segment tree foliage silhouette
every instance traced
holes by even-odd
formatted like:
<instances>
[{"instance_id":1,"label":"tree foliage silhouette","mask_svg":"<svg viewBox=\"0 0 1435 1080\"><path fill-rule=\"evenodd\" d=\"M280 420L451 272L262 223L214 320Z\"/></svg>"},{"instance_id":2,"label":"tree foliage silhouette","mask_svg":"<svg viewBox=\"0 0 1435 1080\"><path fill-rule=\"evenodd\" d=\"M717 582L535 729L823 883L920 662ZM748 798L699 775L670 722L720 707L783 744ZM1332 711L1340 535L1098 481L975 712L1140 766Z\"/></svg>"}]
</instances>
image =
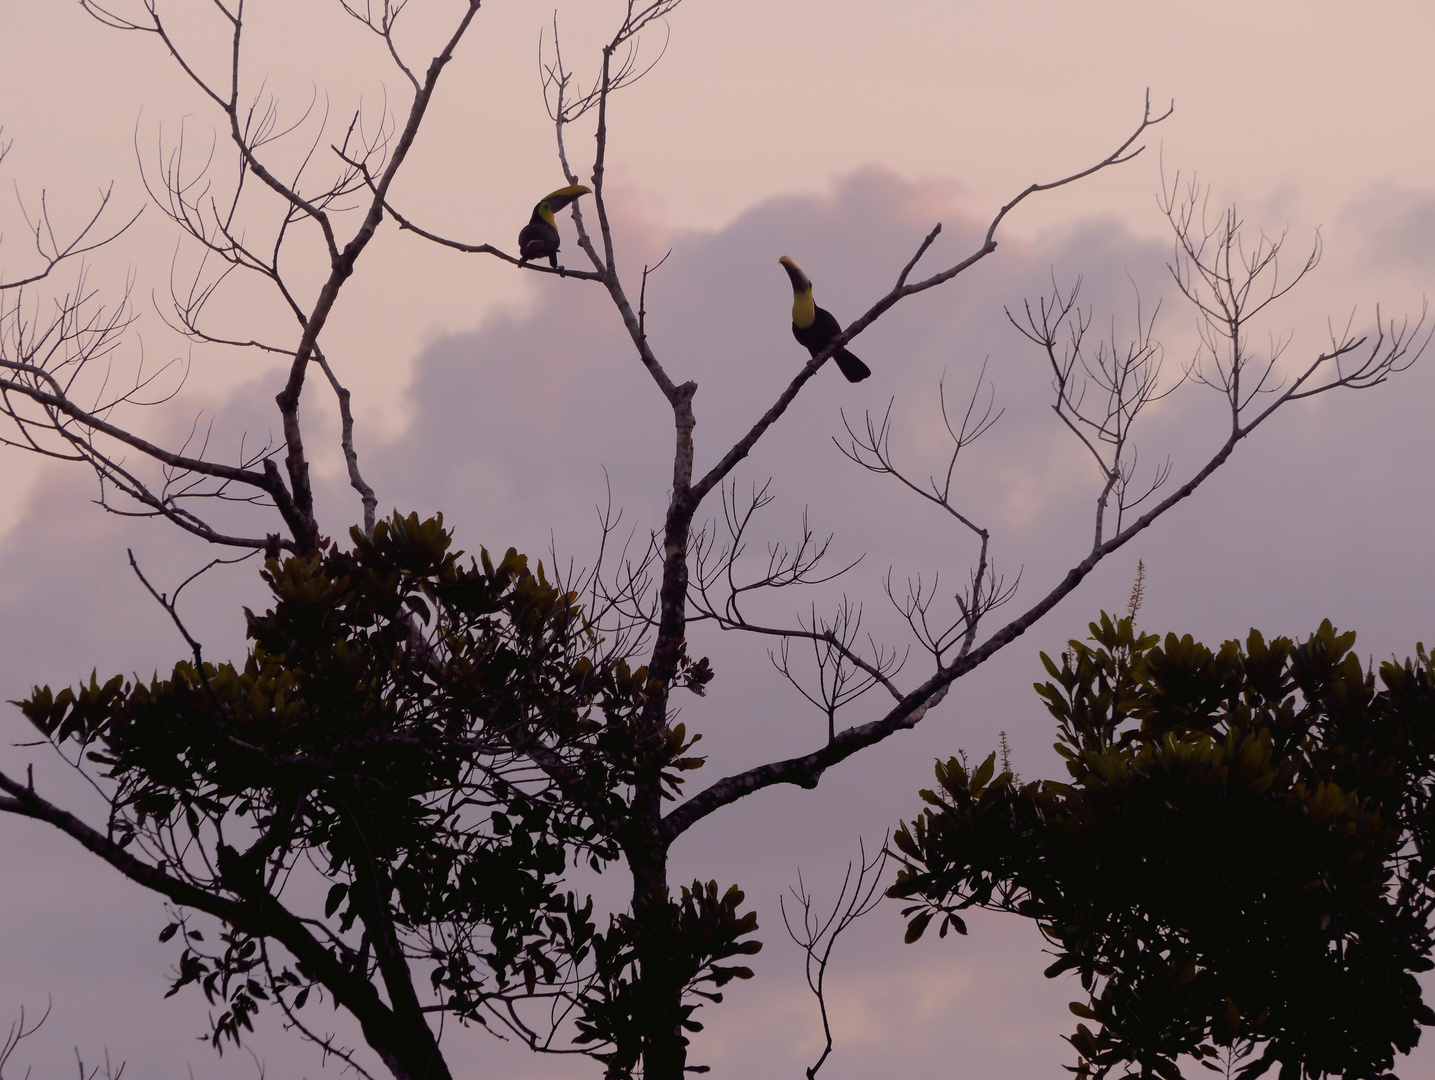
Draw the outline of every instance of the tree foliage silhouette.
<instances>
[{"instance_id":1,"label":"tree foliage silhouette","mask_svg":"<svg viewBox=\"0 0 1435 1080\"><path fill-rule=\"evenodd\" d=\"M667 730L661 748L635 747L633 727L651 690L647 671L605 654L574 600L513 551L464 566L441 523L411 517L378 522L371 538L355 528L352 549L270 561L265 571L275 607L249 618L250 654L242 667L185 660L145 685L113 679L55 693L40 687L20 708L47 739L98 766L112 794L106 832L70 829L98 855L183 907L217 916L226 927L216 948L181 915L160 934L184 945L170 994L193 982L225 1008L213 1023L212 1040L237 1042L263 1001L274 1001L293 1023L317 987L356 1016L370 1044L399 1076L448 1076L420 1000L419 972L447 1012L482 1024L507 1017L515 1001L543 1000L574 1017L582 1043L619 1069L633 1067L648 1003L632 971L640 938L658 936L687 994L678 1019L690 1031L699 997L720 1002L719 986L751 972L726 960L757 951L754 915L738 913L742 892L696 881L648 926L623 916L595 925L592 900L561 888L576 860L599 870L619 857L627 796L639 767L655 767L671 792L698 763L681 724ZM59 822L61 814L27 787L5 780L6 808ZM307 864L319 868L328 890L284 890L290 875Z\"/></svg>"},{"instance_id":2,"label":"tree foliage silhouette","mask_svg":"<svg viewBox=\"0 0 1435 1080\"><path fill-rule=\"evenodd\" d=\"M1378 680L1351 651L1356 636L1324 624L1303 642L1251 634L1213 650L1186 637L1137 634L1129 620L1102 616L1089 643L1073 641L1060 666L1043 654L1050 681L1036 687L1056 723L1070 780L1018 784L989 757L973 770L958 758L937 765L937 788L921 793L929 808L893 838L907 863L889 894L911 900L907 940L917 940L932 921L965 934L961 912L973 906L1016 913L1035 921L1057 956L1046 975L1077 971L1088 998L1070 1007L1083 1020L1069 1040L1078 1053L1077 1076L1098 1078L1130 1064L1144 1077L1179 1078L1178 1058L1246 1060L1234 1073L1245 1080L1278 1066L1281 1079L1383 1076L1435 1020L1414 975L1432 969L1435 876L1435 670L1422 645L1415 659L1381 664Z\"/></svg>"}]
</instances>

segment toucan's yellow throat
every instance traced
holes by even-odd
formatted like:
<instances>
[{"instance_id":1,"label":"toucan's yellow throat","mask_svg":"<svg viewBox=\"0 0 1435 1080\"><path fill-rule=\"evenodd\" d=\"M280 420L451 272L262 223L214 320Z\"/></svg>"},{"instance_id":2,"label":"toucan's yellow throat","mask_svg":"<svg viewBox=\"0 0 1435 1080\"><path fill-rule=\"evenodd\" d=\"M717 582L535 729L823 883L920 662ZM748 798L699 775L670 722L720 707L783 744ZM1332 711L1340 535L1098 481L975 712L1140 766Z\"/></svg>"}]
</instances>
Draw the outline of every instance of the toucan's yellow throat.
<instances>
[{"instance_id":1,"label":"toucan's yellow throat","mask_svg":"<svg viewBox=\"0 0 1435 1080\"><path fill-rule=\"evenodd\" d=\"M792 323L799 328L805 328L813 324L816 309L811 285L801 292L795 292L792 310Z\"/></svg>"}]
</instances>

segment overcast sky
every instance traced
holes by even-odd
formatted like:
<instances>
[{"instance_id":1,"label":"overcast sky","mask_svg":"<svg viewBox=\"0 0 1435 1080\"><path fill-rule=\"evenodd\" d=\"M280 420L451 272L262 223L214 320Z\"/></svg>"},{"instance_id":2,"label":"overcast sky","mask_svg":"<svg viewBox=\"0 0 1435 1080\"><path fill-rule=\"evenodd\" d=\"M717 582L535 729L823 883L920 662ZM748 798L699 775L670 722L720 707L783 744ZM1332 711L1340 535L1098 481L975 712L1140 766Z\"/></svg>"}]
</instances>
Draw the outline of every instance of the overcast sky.
<instances>
[{"instance_id":1,"label":"overcast sky","mask_svg":"<svg viewBox=\"0 0 1435 1080\"><path fill-rule=\"evenodd\" d=\"M788 332L789 287L776 258L794 256L814 279L817 301L848 321L885 291L933 223L944 229L923 267L947 266L973 250L996 208L1029 183L1058 177L1103 157L1135 127L1146 94L1177 106L1135 162L1024 204L1003 227L997 252L942 291L906 302L852 344L875 374L856 387L825 368L735 476L740 490L773 481L759 544L794 538L804 511L843 562L864 557L844 581L878 632L895 634L880 582L919 573L960 581L973 553L969 539L893 485L846 462L831 441L843 422L894 405L894 448L919 479L945 466L937 386L964 400L983 368L1003 417L958 473L962 505L992 531L998 568L1022 584L1013 612L1041 597L1089 547L1096 474L1052 416L1044 359L1008 326L1002 310L1081 276L1096 328L1128 333L1138 292L1175 373L1192 353L1193 319L1169 288L1170 240L1156 202L1163 176L1200 174L1218 206L1237 200L1251 229L1287 235L1297 264L1320 228L1326 255L1316 272L1250 335L1290 337L1293 362L1317 352L1335 327L1418 313L1435 275L1435 102L1426 71L1435 19L1427 5L1239 4L888 3L801 2L689 0L675 15L662 64L614 104L610 166L616 242L627 273L673 253L648 286L649 335L673 378L697 381L697 465L710 464L771 401L805 357ZM1430 640L1433 355L1380 389L1297 404L1259 431L1200 492L1107 562L1040 625L960 685L922 725L829 773L815 792L767 791L693 829L674 850L673 881L710 876L745 887L763 926L757 978L705 1013L692 1056L720 1077L797 1077L817 1054L819 1024L775 900L797 875L830 897L855 849L915 813L937 755L987 753L1006 729L1023 776L1056 775L1052 728L1032 691L1040 650L1056 651L1101 610L1123 607L1139 557L1149 574L1141 626L1218 640L1250 629L1301 635L1329 617L1377 661ZM670 476L671 421L598 286L517 273L493 260L438 251L385 225L326 332L326 351L355 394L359 455L384 509L442 511L461 545L591 558L605 487L640 535L660 522ZM30 1055L39 1077L70 1069L71 1047L128 1061L133 1077L254 1077L255 1063L196 1043L206 1008L193 994L161 1000L174 950L155 944L164 909L37 825L0 819L0 1032L21 1005L55 1011ZM839 944L830 984L838 1047L821 1076L957 1075L970 1080L1058 1075L1076 983L1044 980L1039 938L1019 921L977 918L970 938L903 947L897 911L882 907ZM169 589L212 556L157 524L110 518L95 506L93 478L7 450L0 459L0 698L22 697L33 683L168 668L184 645L128 571L126 547ZM148 169L179 134L206 153L216 120L149 39L99 28L74 5L0 0L0 124L15 146L0 171L32 208L41 190L62 220L80 219L112 180L118 212L144 204L135 151ZM469 242L511 246L536 197L561 184L535 67L549 4L485 7L451 65L395 199L417 222ZM278 370L255 356L193 350L166 333L149 297L167 298L171 263L192 259L152 207L121 246L97 256L90 284L116 291L132 273L139 320L125 358L193 360L182 396L134 422L171 439L213 416L217 446L271 433ZM266 82L291 120L315 97L335 118L402 98L403 83L359 27L317 2L253 4L246 87ZM824 724L772 670L763 643L695 633L695 649L714 658L712 694L681 703L710 760L698 782L818 744ZM1171 459L1178 484L1220 440L1220 399L1188 385L1145 418L1142 463ZM265 602L248 565L201 581L182 610L217 658L243 650L241 605ZM530 1058L481 1035L466 1035L453 1063L463 1078L592 1076L587 1063ZM360 512L338 469L331 404L314 385L304 407L320 442L325 530L341 536ZM621 4L560 5L564 49L585 78ZM0 761L94 811L51 760L7 745L29 735L12 712ZM271 1079L319 1075L317 1057L271 1027L255 1041ZM256 285L236 284L220 303L226 324L290 333ZM0 202L0 277L27 267L23 222L14 198ZM208 4L172 2L176 25L206 63L216 56ZM455 4L416 6L407 46L423 65ZM294 278L311 292L325 267L296 255ZM763 613L791 620L808 602L780 595ZM1428 1075L1435 1053L1427 1045L1407 1075ZM849 723L876 715L876 699L853 706ZM578 259L565 216L565 258Z\"/></svg>"}]
</instances>

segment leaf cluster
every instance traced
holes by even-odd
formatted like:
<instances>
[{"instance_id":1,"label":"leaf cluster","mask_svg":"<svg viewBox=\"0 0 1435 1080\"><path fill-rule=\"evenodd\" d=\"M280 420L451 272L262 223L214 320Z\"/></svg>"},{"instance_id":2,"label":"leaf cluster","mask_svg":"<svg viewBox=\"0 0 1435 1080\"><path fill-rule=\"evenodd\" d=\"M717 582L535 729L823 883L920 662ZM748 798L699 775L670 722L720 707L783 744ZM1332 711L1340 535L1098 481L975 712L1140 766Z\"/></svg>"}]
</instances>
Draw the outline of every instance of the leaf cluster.
<instances>
[{"instance_id":1,"label":"leaf cluster","mask_svg":"<svg viewBox=\"0 0 1435 1080\"><path fill-rule=\"evenodd\" d=\"M512 548L496 563L486 550L464 564L441 520L394 515L366 536L356 528L350 551L330 544L315 556L268 561L262 573L275 602L263 615L246 610L251 648L243 665L179 662L167 678L131 683L119 677L57 692L38 686L20 708L45 736L91 770L109 797L112 841L213 900L224 929L212 950L182 911L160 936L184 945L170 993L192 983L223 1007L210 1037L238 1042L262 1002L276 1000L291 1019L318 984L342 1002L357 1000L351 982L381 982L394 1010L442 1011L485 1024L496 1014L536 1041L510 1004L535 997L556 1001L555 1016L575 1011L580 1042L602 1057L636 1025L636 922L618 915L600 932L591 901L565 885L579 862L599 872L619 856L636 777L656 774L671 792L701 763L683 726L642 720L654 690L647 671L607 652L576 601ZM711 988L752 973L720 962L757 949L754 915L738 915L741 891L696 883L667 905L665 948L689 993L716 1000ZM305 933L274 919L291 908L299 913L319 952L304 954ZM433 1005L420 1005L408 965L426 969ZM706 659L687 662L685 677L699 686L711 674ZM283 960L270 957L275 936L289 952Z\"/></svg>"},{"instance_id":2,"label":"leaf cluster","mask_svg":"<svg viewBox=\"0 0 1435 1080\"><path fill-rule=\"evenodd\" d=\"M1322 1076L1379 1077L1435 1022L1414 975L1431 969L1435 871L1435 691L1429 654L1381 665L1378 678L1353 655L1354 633L1337 633L1328 621L1302 643L1251 635L1212 650L1190 638L1135 633L1129 620L1102 616L1089 643L1073 641L1059 664L1042 655L1050 680L1035 687L1053 716L1070 780L1015 784L1009 772L994 777L994 754L972 771L960 758L937 764L937 788L921 793L929 808L893 838L906 863L889 895L910 899L908 941L917 940L934 917L965 933L959 912L972 906L1019 913L1037 922L1056 956L1046 975L1075 970L1088 997L1070 1007L1083 1021L1069 1040L1078 1052L1077 1076L1100 1078L1117 1068L1177 1080L1182 1055L1208 1066L1260 1052L1236 1073L1247 1080L1278 1066L1281 1080Z\"/></svg>"},{"instance_id":3,"label":"leaf cluster","mask_svg":"<svg viewBox=\"0 0 1435 1080\"><path fill-rule=\"evenodd\" d=\"M696 1033L704 1027L693 1015L703 1000L720 1004L724 998L720 988L735 979L750 979L754 974L748 966L725 962L761 951L762 943L749 937L758 928L755 912L738 912L746 896L735 884L720 893L717 881L694 881L691 887L683 887L678 898L642 922L629 915L616 916L608 933L594 941L599 978L595 979L582 1015L577 1021L576 1044L610 1044L613 1050L594 1054L608 1065L610 1075L627 1075L638 1061L652 1016L669 1011L661 994L654 991L655 980L642 978L640 956L663 955L668 966L667 977L682 988L682 1001L673 1019L683 1033ZM689 1071L706 1072L706 1066L689 1067Z\"/></svg>"}]
</instances>

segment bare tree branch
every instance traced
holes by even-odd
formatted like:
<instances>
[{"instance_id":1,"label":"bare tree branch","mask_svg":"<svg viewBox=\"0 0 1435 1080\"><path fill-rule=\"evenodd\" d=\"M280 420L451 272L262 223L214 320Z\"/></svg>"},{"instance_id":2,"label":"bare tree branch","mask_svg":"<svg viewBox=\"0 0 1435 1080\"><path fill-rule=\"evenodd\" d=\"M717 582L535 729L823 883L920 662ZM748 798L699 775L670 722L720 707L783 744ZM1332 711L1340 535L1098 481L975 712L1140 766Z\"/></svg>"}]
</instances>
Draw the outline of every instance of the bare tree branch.
<instances>
[{"instance_id":1,"label":"bare tree branch","mask_svg":"<svg viewBox=\"0 0 1435 1080\"><path fill-rule=\"evenodd\" d=\"M789 916L785 897L779 896L781 915L789 936L804 952L807 984L818 1002L824 1037L824 1047L816 1061L805 1070L807 1080L813 1080L833 1050L833 1036L826 995L826 978L833 948L837 939L856 921L872 911L882 899L879 889L887 856L886 836L873 858L866 857L865 843L859 840L859 858L856 863L849 862L838 895L830 913L823 918L815 908L813 895L807 890L799 869L798 884L789 890L795 901L795 916ZM855 864L857 871L855 881L852 874Z\"/></svg>"},{"instance_id":2,"label":"bare tree branch","mask_svg":"<svg viewBox=\"0 0 1435 1080\"><path fill-rule=\"evenodd\" d=\"M1072 378L1087 320L1080 319L1066 358L1057 358L1055 329L1075 310L1073 293L1061 294L1021 331L1046 351L1064 421L1096 458L1105 473L1098 502L1098 535L1091 549L1047 594L975 647L966 646L880 718L841 731L812 753L759 766L721 779L675 808L662 820L662 836L670 842L714 810L778 782L814 787L826 770L859 751L919 722L954 682L1016 639L1076 588L1101 560L1120 548L1197 489L1274 411L1290 402L1332 390L1371 388L1415 362L1435 331L1423 331L1426 311L1415 323L1384 324L1377 309L1377 329L1371 339L1332 334L1332 345L1304 365L1283 386L1272 382L1276 358L1267 358L1254 387L1242 384L1242 374L1253 361L1244 344L1249 311L1259 313L1292 287L1278 276L1279 243L1262 237L1246 255L1234 210L1224 214L1214 227L1198 233L1193 208L1199 193L1193 188L1184 202L1169 199L1166 205L1177 237L1177 261L1171 270L1207 329L1198 363L1209 364L1198 380L1221 392L1232 422L1226 439L1188 480L1129 524L1121 524L1105 539L1100 531L1106 499L1126 481L1121 456L1137 412L1162 394L1153 368L1160 351L1151 337L1151 321L1138 319L1138 342L1125 352L1100 352L1082 368L1109 396L1096 416L1081 412L1082 398ZM863 454L887 453L879 427L864 444L853 443L860 464ZM1248 410L1256 392L1271 394L1273 400L1257 411ZM882 472L890 458L870 458ZM1308 258L1297 279L1314 265Z\"/></svg>"}]
</instances>

